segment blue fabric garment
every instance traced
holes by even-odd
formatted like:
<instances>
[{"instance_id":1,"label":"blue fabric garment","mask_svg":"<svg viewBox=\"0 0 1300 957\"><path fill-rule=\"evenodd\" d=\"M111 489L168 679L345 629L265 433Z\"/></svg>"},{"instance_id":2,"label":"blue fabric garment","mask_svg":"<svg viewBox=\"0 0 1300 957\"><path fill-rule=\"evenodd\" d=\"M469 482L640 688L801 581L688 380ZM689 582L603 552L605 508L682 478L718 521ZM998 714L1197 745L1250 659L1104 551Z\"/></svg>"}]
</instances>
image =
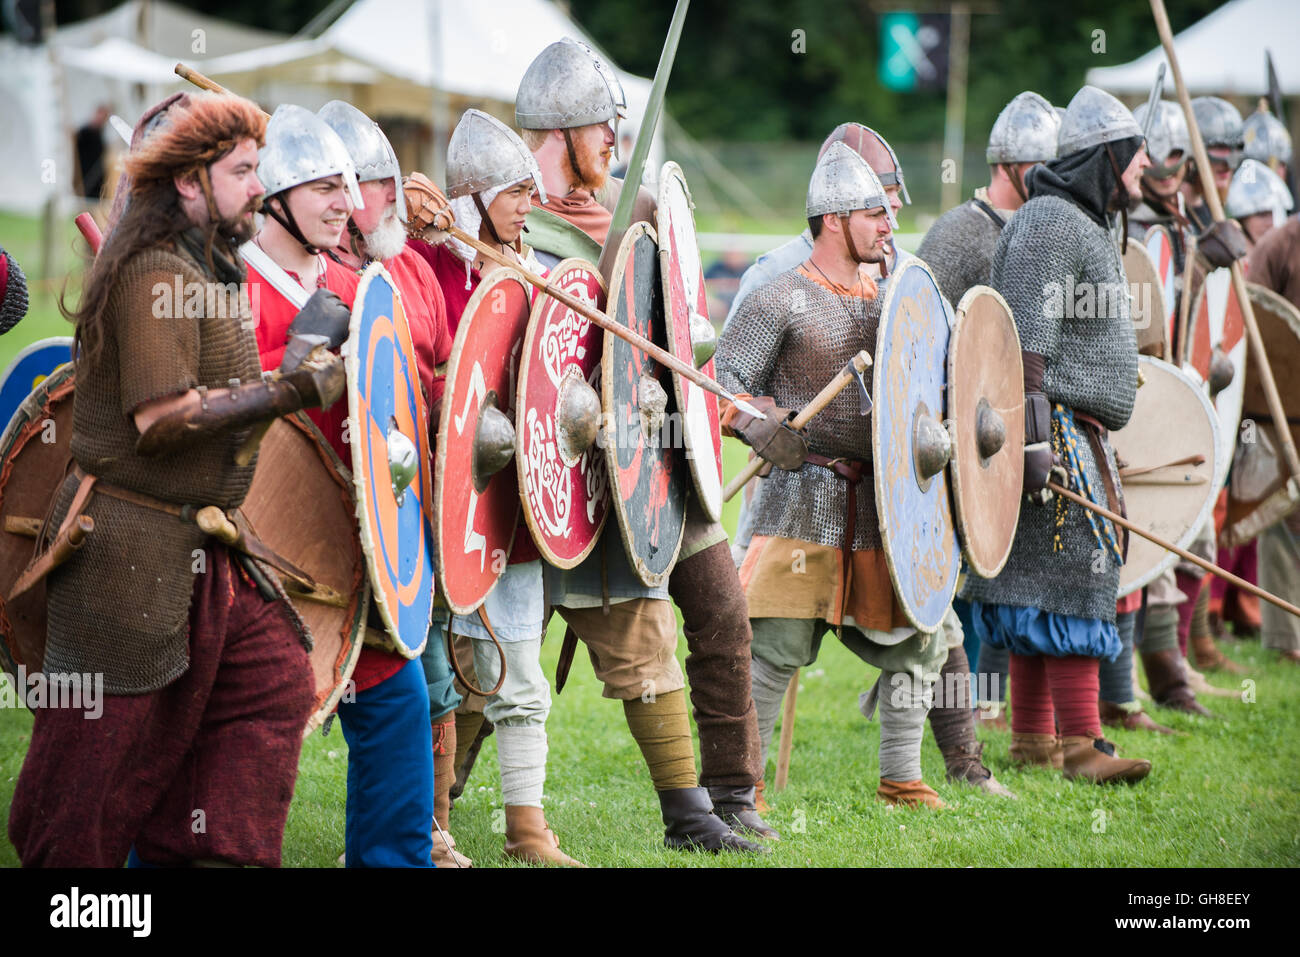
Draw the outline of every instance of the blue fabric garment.
<instances>
[{"instance_id":1,"label":"blue fabric garment","mask_svg":"<svg viewBox=\"0 0 1300 957\"><path fill-rule=\"evenodd\" d=\"M1077 655L1115 660L1121 652L1121 640L1115 624L1097 619L1057 614L1030 607L984 603L971 601L971 612L975 631L979 638L995 648L1008 648L1013 654L1063 657Z\"/></svg>"},{"instance_id":2,"label":"blue fabric garment","mask_svg":"<svg viewBox=\"0 0 1300 957\"><path fill-rule=\"evenodd\" d=\"M410 660L396 673L373 688L357 693L355 702L339 704L338 714L349 749L345 836L346 867L432 867L433 761L428 691L420 660Z\"/></svg>"},{"instance_id":3,"label":"blue fabric garment","mask_svg":"<svg viewBox=\"0 0 1300 957\"><path fill-rule=\"evenodd\" d=\"M426 682L430 705L429 712L431 718L437 718L460 706L463 697L455 690L455 679L447 654L445 631L436 623L431 627L425 649L420 659Z\"/></svg>"},{"instance_id":4,"label":"blue fabric garment","mask_svg":"<svg viewBox=\"0 0 1300 957\"><path fill-rule=\"evenodd\" d=\"M1135 700L1132 678L1132 668L1135 628L1139 612L1134 611L1117 615L1116 624L1121 643L1121 652L1114 661L1103 661L1099 667L1099 696L1102 701L1123 705Z\"/></svg>"}]
</instances>

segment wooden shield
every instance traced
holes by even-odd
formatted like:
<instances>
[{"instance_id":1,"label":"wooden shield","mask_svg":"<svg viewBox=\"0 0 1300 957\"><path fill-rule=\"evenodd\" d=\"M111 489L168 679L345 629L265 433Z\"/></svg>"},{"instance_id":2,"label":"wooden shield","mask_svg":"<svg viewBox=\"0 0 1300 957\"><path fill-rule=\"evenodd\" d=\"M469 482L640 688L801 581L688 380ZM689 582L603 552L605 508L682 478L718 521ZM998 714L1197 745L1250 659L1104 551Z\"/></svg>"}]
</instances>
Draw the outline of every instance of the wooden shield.
<instances>
[{"instance_id":1,"label":"wooden shield","mask_svg":"<svg viewBox=\"0 0 1300 957\"><path fill-rule=\"evenodd\" d=\"M1214 483L1222 452L1218 417L1202 384L1175 366L1153 357L1141 356L1138 363L1145 381L1137 391L1134 409L1126 427L1109 435L1120 465L1119 471L1128 518L1140 527L1180 547L1188 547L1211 518L1219 487ZM1178 561L1176 555L1136 535L1130 535L1126 560L1122 569L1118 597L1123 597L1149 583Z\"/></svg>"},{"instance_id":2,"label":"wooden shield","mask_svg":"<svg viewBox=\"0 0 1300 957\"><path fill-rule=\"evenodd\" d=\"M606 335L602 376L603 409L602 438L614 489L613 506L630 563L643 583L653 588L666 580L675 562L683 538L685 494L689 479L685 463L675 447L681 443L681 417L676 415L671 372L619 337ZM666 347L666 330L655 231L640 221L627 230L619 249L610 284L610 314L615 321Z\"/></svg>"},{"instance_id":3,"label":"wooden shield","mask_svg":"<svg viewBox=\"0 0 1300 957\"><path fill-rule=\"evenodd\" d=\"M427 640L435 589L433 537L430 525L432 509L432 466L428 436L428 417L415 354L399 292L381 263L374 263L363 273L356 295L348 341L345 345L353 473L361 538L369 568L374 598L393 650L408 658L418 657Z\"/></svg>"},{"instance_id":4,"label":"wooden shield","mask_svg":"<svg viewBox=\"0 0 1300 957\"><path fill-rule=\"evenodd\" d=\"M310 575L317 587L309 592L290 580L281 578L291 602L313 638L311 664L316 685L316 707L303 733L310 733L330 715L345 692L363 644L362 635L371 593L359 532L351 475L310 419L301 413L274 421L259 447L256 473L241 509L258 536L273 550Z\"/></svg>"},{"instance_id":5,"label":"wooden shield","mask_svg":"<svg viewBox=\"0 0 1300 957\"><path fill-rule=\"evenodd\" d=\"M693 312L708 322L708 300L692 211L693 206L683 173L675 163L668 162L661 172L657 215L661 274L670 352L688 364L694 363L690 320ZM711 519L717 521L721 515L722 495L722 444L717 397L677 373L672 373L676 405L682 412L681 429L684 449L700 504ZM713 359L701 368L711 378L715 376Z\"/></svg>"},{"instance_id":6,"label":"wooden shield","mask_svg":"<svg viewBox=\"0 0 1300 957\"><path fill-rule=\"evenodd\" d=\"M1230 269L1215 269L1206 275L1192 301L1188 353L1183 369L1203 384L1208 382L1212 364L1219 357L1226 357L1232 368L1231 381L1211 399L1219 419L1220 458L1218 463L1219 471L1215 478L1216 488L1221 488L1226 481L1242 413L1247 345L1242 311L1232 287Z\"/></svg>"},{"instance_id":7,"label":"wooden shield","mask_svg":"<svg viewBox=\"0 0 1300 957\"><path fill-rule=\"evenodd\" d=\"M878 329L873 377L872 445L877 510L886 559L900 605L918 630L931 633L940 626L954 596L961 559L950 498L947 463L952 450L947 430L942 423L950 328L944 301L929 269L920 259L908 259L888 280Z\"/></svg>"},{"instance_id":8,"label":"wooden shield","mask_svg":"<svg viewBox=\"0 0 1300 957\"><path fill-rule=\"evenodd\" d=\"M567 442L561 411L562 401L575 384L586 383L599 393L604 330L551 296L540 293L534 302L525 335L516 404L516 463L520 496L526 521L535 544L548 563L565 570L582 562L594 547L608 515L610 498L605 456L595 445L580 451ZM567 259L557 263L548 276L550 284L598 309L605 309L605 284L595 266L580 259Z\"/></svg>"},{"instance_id":9,"label":"wooden shield","mask_svg":"<svg viewBox=\"0 0 1300 957\"><path fill-rule=\"evenodd\" d=\"M1139 353L1163 357L1166 346L1166 334L1168 315L1164 300L1163 284L1147 248L1131 239L1122 258L1130 295L1130 312L1136 335ZM1172 271L1172 255L1169 266Z\"/></svg>"},{"instance_id":10,"label":"wooden shield","mask_svg":"<svg viewBox=\"0 0 1300 957\"><path fill-rule=\"evenodd\" d=\"M1248 283L1247 290L1293 441L1300 447L1300 311L1287 299L1258 284ZM1226 524L1222 534L1223 543L1230 546L1250 541L1264 528L1274 523L1295 509L1295 502L1287 491L1289 472L1278 447L1275 465L1276 473L1260 498L1253 501L1238 501L1230 495ZM1255 356L1249 352L1246 370L1242 417L1242 441L1256 440L1255 431L1268 432L1275 446L1279 445Z\"/></svg>"},{"instance_id":11,"label":"wooden shield","mask_svg":"<svg viewBox=\"0 0 1300 957\"><path fill-rule=\"evenodd\" d=\"M1144 239L1144 246L1156 275L1161 293L1160 300L1164 310L1161 320L1162 328L1162 342L1169 343L1173 340L1177 318L1177 293L1175 282L1177 275L1176 257L1170 233L1163 225L1155 225L1148 230ZM1153 292L1152 303L1156 301Z\"/></svg>"},{"instance_id":12,"label":"wooden shield","mask_svg":"<svg viewBox=\"0 0 1300 957\"><path fill-rule=\"evenodd\" d=\"M1010 554L1018 523L1023 482L1024 418L1024 391L1019 338L1010 309L1001 295L988 286L976 286L967 291L958 305L948 356L948 393L947 416L953 425L953 459L950 466L955 517L962 550L973 572L990 579L1000 572Z\"/></svg>"},{"instance_id":13,"label":"wooden shield","mask_svg":"<svg viewBox=\"0 0 1300 957\"><path fill-rule=\"evenodd\" d=\"M69 337L53 337L35 342L22 349L14 358L0 377L0 425L7 424L17 411L20 405L44 379L60 366L72 361L73 338Z\"/></svg>"},{"instance_id":14,"label":"wooden shield","mask_svg":"<svg viewBox=\"0 0 1300 957\"><path fill-rule=\"evenodd\" d=\"M476 441L482 428L490 439L491 422L484 426L484 409L493 408L513 418L516 386L530 308L529 293L522 278L512 271L499 269L477 287L460 320L448 365L438 433L434 485L436 552L442 598L456 614L469 614L482 603L505 570L518 524L520 503L517 470L511 461L493 474L482 474L476 466Z\"/></svg>"},{"instance_id":15,"label":"wooden shield","mask_svg":"<svg viewBox=\"0 0 1300 957\"><path fill-rule=\"evenodd\" d=\"M310 659L316 690L315 706L303 733L311 733L334 710L349 682L362 645L361 635L370 593L358 531L350 475L305 414L276 420L260 444L257 470L241 511L258 536L271 548L310 575L316 586L309 593L295 582L283 581L289 600L314 641ZM23 404L0 441L0 513L3 523L0 539L0 663L13 675L21 664L31 673L42 668L46 639L45 581L8 604L4 598L36 549L35 529L49 510L71 459L74 371L70 364L51 374Z\"/></svg>"}]
</instances>

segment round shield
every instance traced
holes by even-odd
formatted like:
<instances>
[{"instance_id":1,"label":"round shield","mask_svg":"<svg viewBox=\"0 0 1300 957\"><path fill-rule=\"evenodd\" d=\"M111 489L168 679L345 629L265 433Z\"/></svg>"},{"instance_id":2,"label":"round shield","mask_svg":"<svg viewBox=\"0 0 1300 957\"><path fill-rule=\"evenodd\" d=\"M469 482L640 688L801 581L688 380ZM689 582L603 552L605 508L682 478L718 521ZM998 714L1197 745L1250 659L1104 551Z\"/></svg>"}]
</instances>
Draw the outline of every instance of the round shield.
<instances>
[{"instance_id":1,"label":"round shield","mask_svg":"<svg viewBox=\"0 0 1300 957\"><path fill-rule=\"evenodd\" d=\"M900 605L917 630L929 633L939 628L955 593L961 557L949 495L947 466L952 450L949 434L942 421L950 328L942 296L928 267L919 259L909 259L894 273L887 284L877 336L873 383L872 439L877 510L886 560Z\"/></svg>"},{"instance_id":2,"label":"round shield","mask_svg":"<svg viewBox=\"0 0 1300 957\"><path fill-rule=\"evenodd\" d=\"M1272 375L1295 440L1300 446L1300 311L1288 300L1273 291L1254 283L1247 283L1247 290ZM1272 419L1255 355L1250 354L1247 362L1243 395L1242 418L1261 424L1271 424Z\"/></svg>"},{"instance_id":3,"label":"round shield","mask_svg":"<svg viewBox=\"0 0 1300 957\"><path fill-rule=\"evenodd\" d=\"M1242 412L1247 345L1242 311L1232 287L1230 270L1221 268L1207 273L1191 304L1191 325L1188 357L1182 368L1208 389L1219 420L1220 453L1215 481L1216 488L1221 488L1226 480Z\"/></svg>"},{"instance_id":4,"label":"round shield","mask_svg":"<svg viewBox=\"0 0 1300 957\"><path fill-rule=\"evenodd\" d=\"M1177 273L1175 252L1170 234L1164 226L1156 225L1147 230L1144 239L1146 252L1157 277L1161 294L1160 301L1164 310L1162 318L1162 334L1164 343L1172 343L1177 317L1177 294L1175 283ZM1152 303L1156 302L1153 294Z\"/></svg>"},{"instance_id":5,"label":"round shield","mask_svg":"<svg viewBox=\"0 0 1300 957\"><path fill-rule=\"evenodd\" d=\"M381 263L373 263L363 274L358 288L345 350L354 481L361 538L370 572L373 596L394 651L410 659L419 655L427 640L435 588L433 537L425 514L432 511L432 470L428 444L428 418L414 349L399 292Z\"/></svg>"},{"instance_id":6,"label":"round shield","mask_svg":"<svg viewBox=\"0 0 1300 957\"><path fill-rule=\"evenodd\" d=\"M602 436L615 491L612 501L629 562L642 582L653 588L666 580L676 560L684 532L685 491L690 481L684 461L675 452L681 440L681 419L669 397L673 388L671 372L622 339L609 334L605 338L602 378L603 409ZM667 341L655 232L645 223L640 221L627 230L619 249L610 284L610 313L614 320L662 347Z\"/></svg>"},{"instance_id":7,"label":"round shield","mask_svg":"<svg viewBox=\"0 0 1300 957\"><path fill-rule=\"evenodd\" d=\"M468 302L459 323L447 369L438 435L434 487L437 564L443 599L456 614L469 614L481 604L506 568L518 523L520 503L517 472L512 463L517 439L511 418L515 409L515 389L529 314L529 292L521 277L510 270L499 270L480 283Z\"/></svg>"},{"instance_id":8,"label":"round shield","mask_svg":"<svg viewBox=\"0 0 1300 957\"><path fill-rule=\"evenodd\" d=\"M1163 356L1166 346L1167 310L1164 302L1162 282L1147 248L1131 240L1123 256L1123 264L1131 298L1130 312L1136 335L1139 354Z\"/></svg>"},{"instance_id":9,"label":"round shield","mask_svg":"<svg viewBox=\"0 0 1300 957\"><path fill-rule=\"evenodd\" d=\"M550 564L563 569L573 568L586 558L594 546L607 518L610 502L608 474L604 455L588 440L594 433L593 411L598 422L603 329L552 296L540 294L534 302L525 335L516 402L516 462L519 490L527 525L540 553ZM595 266L580 259L567 259L557 263L548 276L549 284L599 310L605 308L605 286Z\"/></svg>"},{"instance_id":10,"label":"round shield","mask_svg":"<svg viewBox=\"0 0 1300 957\"><path fill-rule=\"evenodd\" d=\"M327 718L343 696L363 645L362 635L371 593L358 528L352 484L342 463L309 418L301 413L273 421L259 447L257 470L240 510L256 533L270 548L309 575L316 586L310 589L281 576L287 595L314 640L310 658L316 686L316 706L304 732L309 733Z\"/></svg>"},{"instance_id":11,"label":"round shield","mask_svg":"<svg viewBox=\"0 0 1300 957\"><path fill-rule=\"evenodd\" d=\"M964 554L972 570L983 578L996 578L1009 556L1018 524L1023 483L1024 393L1019 337L1010 309L1001 295L988 286L975 286L966 292L957 307L956 318L948 353L948 418L952 423L954 446L950 472L957 529Z\"/></svg>"},{"instance_id":12,"label":"round shield","mask_svg":"<svg viewBox=\"0 0 1300 957\"><path fill-rule=\"evenodd\" d=\"M1219 490L1214 479L1219 469L1218 457L1222 454L1218 417L1202 385L1176 366L1152 357L1140 356L1139 363L1144 382L1137 392L1132 414L1126 427L1109 435L1117 457L1127 517L1139 527L1186 549L1210 519ZM1122 597L1150 583L1178 560L1176 555L1136 535L1130 535L1125 563L1122 568L1118 597Z\"/></svg>"},{"instance_id":13,"label":"round shield","mask_svg":"<svg viewBox=\"0 0 1300 957\"><path fill-rule=\"evenodd\" d=\"M60 366L72 361L73 339L69 337L54 337L37 341L23 348L14 358L0 377L0 423L8 423L20 405L44 379Z\"/></svg>"},{"instance_id":14,"label":"round shield","mask_svg":"<svg viewBox=\"0 0 1300 957\"><path fill-rule=\"evenodd\" d=\"M44 579L10 602L6 597L35 554L38 531L68 470L73 422L73 365L67 364L46 376L21 400L0 440L0 628L3 632L0 657L6 671L16 676L20 664L30 673L41 670L46 643L46 592Z\"/></svg>"},{"instance_id":15,"label":"round shield","mask_svg":"<svg viewBox=\"0 0 1300 957\"><path fill-rule=\"evenodd\" d=\"M682 170L670 161L661 172L657 215L660 263L670 353L695 367L697 342L705 337L715 337L708 311L708 300L692 211L693 206ZM682 412L682 440L699 501L709 518L717 522L722 511L722 441L717 397L675 372L672 377L677 406ZM714 365L711 357L700 369L714 378Z\"/></svg>"}]
</instances>

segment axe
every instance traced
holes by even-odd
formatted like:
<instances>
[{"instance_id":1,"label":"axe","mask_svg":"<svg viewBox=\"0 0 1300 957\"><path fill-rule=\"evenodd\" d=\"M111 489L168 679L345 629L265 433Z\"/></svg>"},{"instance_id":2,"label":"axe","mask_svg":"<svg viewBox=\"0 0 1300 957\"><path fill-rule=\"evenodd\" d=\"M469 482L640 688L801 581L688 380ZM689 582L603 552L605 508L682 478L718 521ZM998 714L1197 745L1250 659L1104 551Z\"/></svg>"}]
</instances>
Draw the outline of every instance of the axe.
<instances>
[{"instance_id":1,"label":"axe","mask_svg":"<svg viewBox=\"0 0 1300 957\"><path fill-rule=\"evenodd\" d=\"M791 421L791 427L797 431L801 429L856 379L860 388L860 414L865 416L871 411L871 400L863 376L866 369L872 365L872 359L864 349L858 353ZM723 490L723 501L728 501L762 470L766 462L755 456Z\"/></svg>"},{"instance_id":2,"label":"axe","mask_svg":"<svg viewBox=\"0 0 1300 957\"><path fill-rule=\"evenodd\" d=\"M451 226L448 231L450 235L476 250L486 258L497 264L513 270L532 286L564 303L567 307L593 322L604 330L623 339L656 361L718 397L726 399L757 419L765 420L766 416L756 408L723 389L712 379L607 315L559 289L553 287L543 278L533 273L457 227ZM177 62L173 72L199 87L220 94L229 94L228 90L209 78ZM686 14L682 7L681 16Z\"/></svg>"}]
</instances>

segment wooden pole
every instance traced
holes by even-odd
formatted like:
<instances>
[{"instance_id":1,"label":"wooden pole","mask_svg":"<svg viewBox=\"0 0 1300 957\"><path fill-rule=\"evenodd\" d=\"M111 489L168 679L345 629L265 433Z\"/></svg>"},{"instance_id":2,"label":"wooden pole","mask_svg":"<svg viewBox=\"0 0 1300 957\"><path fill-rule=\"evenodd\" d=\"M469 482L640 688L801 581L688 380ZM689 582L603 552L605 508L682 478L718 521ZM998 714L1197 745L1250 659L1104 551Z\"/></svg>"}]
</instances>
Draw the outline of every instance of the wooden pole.
<instances>
[{"instance_id":1,"label":"wooden pole","mask_svg":"<svg viewBox=\"0 0 1300 957\"><path fill-rule=\"evenodd\" d=\"M1106 518L1116 525L1136 534L1242 589L1300 618L1300 607L1295 606L1210 562L1143 529L1121 516L1054 482L1048 482L1048 487L1054 492Z\"/></svg>"},{"instance_id":2,"label":"wooden pole","mask_svg":"<svg viewBox=\"0 0 1300 957\"><path fill-rule=\"evenodd\" d=\"M776 772L773 791L780 792L787 786L790 763L791 759L799 677L799 672L797 669L788 686L784 702Z\"/></svg>"},{"instance_id":3,"label":"wooden pole","mask_svg":"<svg viewBox=\"0 0 1300 957\"><path fill-rule=\"evenodd\" d=\"M947 97L944 136L944 158L955 162L955 177L951 182L944 178L941 183L941 208L946 211L959 204L962 198L961 185L964 160L964 127L966 108L970 18L969 4L957 1L951 5Z\"/></svg>"},{"instance_id":4,"label":"wooden pole","mask_svg":"<svg viewBox=\"0 0 1300 957\"><path fill-rule=\"evenodd\" d=\"M1288 468L1295 479L1300 482L1300 458L1288 426L1286 413L1281 401L1247 291L1240 261L1234 261L1230 267L1233 288L1244 318L1251 351L1256 361L1260 378ZM1215 186L1204 143L1196 123L1190 99L1175 52L1171 28L1163 0L1149 0L1164 50L1174 77L1179 100L1183 109L1205 200L1216 223L1224 220L1224 211Z\"/></svg>"},{"instance_id":5,"label":"wooden pole","mask_svg":"<svg viewBox=\"0 0 1300 957\"><path fill-rule=\"evenodd\" d=\"M797 431L801 429L842 391L846 388L856 375L862 374L873 363L869 354L864 350L858 353L791 421L791 427ZM723 492L723 500L727 502L761 471L766 463L764 459L756 456L749 460L741 472L728 483Z\"/></svg>"}]
</instances>

